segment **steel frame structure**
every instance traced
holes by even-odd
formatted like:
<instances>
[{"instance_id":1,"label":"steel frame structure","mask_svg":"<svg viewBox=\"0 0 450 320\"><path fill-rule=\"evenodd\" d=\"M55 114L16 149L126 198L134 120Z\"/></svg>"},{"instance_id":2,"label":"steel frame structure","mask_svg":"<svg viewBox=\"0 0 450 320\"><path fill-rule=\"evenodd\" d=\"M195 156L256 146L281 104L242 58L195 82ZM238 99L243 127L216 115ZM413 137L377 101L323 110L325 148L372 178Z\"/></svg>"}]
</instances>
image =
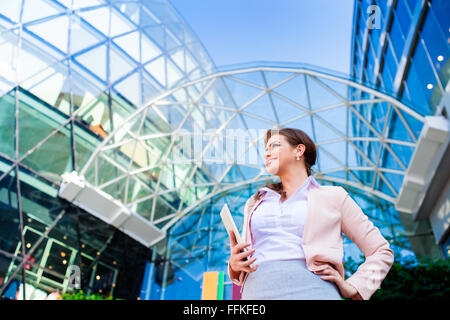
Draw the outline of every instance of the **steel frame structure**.
<instances>
[{"instance_id":1,"label":"steel frame structure","mask_svg":"<svg viewBox=\"0 0 450 320\"><path fill-rule=\"evenodd\" d=\"M287 127L299 118L309 117L311 122L318 121L340 137L319 142L313 125L311 135L315 139L319 152L325 153L340 165L331 170L321 170L322 164L319 160L317 177L323 180L353 187L393 203L398 191L384 174L389 173L401 176L408 166L390 145L399 145L413 149L419 133L409 126L405 115L423 123L424 118L409 107L394 98L353 81L319 71L302 68L255 67L216 73L188 83L168 91L135 111L103 141L80 171L80 175L86 175L89 171L93 171L90 182L104 191L113 185L126 193L121 199L128 199L123 203L131 208L138 203L152 201L149 220L156 225L164 223L163 229L167 230L192 209L215 196L250 183L268 180L260 153L259 165L241 164L239 166L260 170L249 179L243 179L232 184L222 182L228 172L236 163L227 164L219 177L209 177L206 183L192 183L193 176L200 171L200 164L193 159L187 159L176 161L167 160L175 148L180 131L196 109L203 107L202 114L208 109L218 113L225 110L230 113L228 119L218 127L213 137L201 152L203 156L235 117L241 117L246 128L251 129L245 122L249 118L257 119L271 128ZM304 106L294 99L277 92L278 88L300 78L306 85L306 96L317 95L308 91L308 83L315 82L321 90L336 98L336 103L318 108L311 105ZM299 113L290 115L290 119L281 121L275 117L271 119L246 111L246 107L265 96L279 98L297 109ZM181 183L173 188L159 188L161 184L160 176L153 191L140 174L173 165L179 165L190 162L191 167ZM225 91L231 101L235 101L232 90L227 86L226 81L232 81L242 86L259 92L246 102L232 106L207 104L204 97L211 94L215 97L224 100L220 95ZM149 154L154 152L151 146L153 140L167 138L168 144L159 160L147 166L136 168L133 163L137 148L141 146ZM356 110L355 105L379 106L383 103L389 104L381 132L376 128ZM142 130L146 115L151 113L167 123L173 131L161 134L148 134ZM387 137L391 113L395 113L402 121L410 137L409 141ZM345 125L338 128L327 119L321 116L321 112L344 107L347 115ZM208 188L208 194L187 205L184 204L181 194L184 188ZM160 110L168 105L172 108L180 106L184 111L182 120L175 127L168 121ZM127 166L121 165L109 156L127 144L132 145L133 149ZM344 96L334 88L330 87L331 83L344 85L347 92L352 88L368 94L369 98L353 100L349 95ZM355 140L369 143L375 141L380 142L375 162L366 155L367 150L363 150L355 144ZM100 159L114 166L119 174L107 180L97 181L101 173ZM156 197L167 204L172 212L166 216L155 219ZM149 194L140 198L130 196L130 183L133 179L137 185L149 189ZM336 157L325 146L337 142L345 142L345 157ZM366 135L357 136L350 128L351 116L368 128ZM349 165L349 146L371 167ZM388 154L398 163L399 170L382 164L381 149L386 149ZM171 205L161 197L169 193L176 193L180 195L181 201L177 208ZM285 74L285 78L269 87L264 79L272 73ZM201 88L195 97L186 95L189 101L177 101L175 97L181 92L192 92L197 87ZM238 78L242 75L260 75L264 86ZM354 172L369 170L375 172L371 181L363 181ZM355 179L333 177L329 174L342 170ZM254 146L261 140L262 136L252 138L245 151ZM382 179L388 189L381 190L376 187L377 178ZM266 107L276 111L277 106L273 103ZM218 82L224 91L216 91ZM115 135L121 135L120 141Z\"/></svg>"},{"instance_id":2,"label":"steel frame structure","mask_svg":"<svg viewBox=\"0 0 450 320\"><path fill-rule=\"evenodd\" d=\"M14 139L13 154L0 154L2 170L0 182L9 176L14 177L17 196L22 262L0 289L0 295L19 271L22 275L22 281L26 283L26 272L22 269L30 255L55 226L58 219L52 223L34 246L27 250L23 239L24 228L20 182L27 175L20 171L25 170L52 186L59 185L59 179L50 179L38 170L23 163L38 150L65 129L69 129L71 151L68 168L77 170L78 160L76 146L77 135L74 130L82 125L83 113L88 113L106 95L110 127L114 128L115 115L114 102L119 96L131 110L150 96L160 93L176 83L172 79L174 72L178 74L177 81L201 74L215 66L209 55L189 26L168 1L149 3L145 1L120 2L87 2L47 0L41 1L15 0L0 4L0 48L6 56L0 76L0 99L10 94L14 100ZM20 146L25 139L19 132L19 109L24 92L33 92L36 98L49 103L52 107L61 109L67 116L44 137L26 151L21 150ZM56 92L55 77L69 86L61 89L60 96L67 96L68 107L55 105L48 101L49 90L40 93L36 88L45 87ZM136 76L142 81L135 90L139 92L134 99L119 85ZM79 107L79 79L83 79L83 88L93 96L85 95L86 105ZM95 52L104 54L104 69L96 68L97 60L91 57ZM126 71L114 76L121 61ZM124 45L133 40L140 53L135 53L136 46ZM10 257L11 252L1 251L2 256ZM27 296L24 287L23 297ZM157 69L163 69L163 75Z\"/></svg>"},{"instance_id":3,"label":"steel frame structure","mask_svg":"<svg viewBox=\"0 0 450 320\"><path fill-rule=\"evenodd\" d=\"M44 180L57 186L59 181L52 181L22 162L66 127L70 128L71 169L76 170L97 188L106 192L169 234L163 253L166 260L181 268L206 256L206 266L217 257L212 251L226 243L226 234L218 232L216 237L211 233L221 231L215 205L231 199L239 199L232 207L232 212L242 213L242 203L258 186L272 179L265 171L259 146L263 138L255 129L292 126L304 129L315 140L319 155L315 177L327 184L339 184L372 199L364 206L373 222L388 225L394 237L386 237L393 243L408 250L408 246L395 238L399 224L391 209L396 200L403 176L416 145L424 117L408 104L356 80L312 66L296 64L287 65L258 63L252 66L236 66L231 69L205 73L214 64L199 41L200 52L194 52L184 43L169 50L164 46L159 47L161 54L150 59L136 58L128 48L118 45L119 38L131 36L135 32L145 34L144 28L126 14L129 6L137 6L167 31L163 43L167 44L176 21L183 24L182 29L189 29L182 19L170 21L160 18L141 2L125 4L125 10L112 3L78 8L65 8L64 12L30 21L22 21L25 0L21 0L18 22L0 13L0 22L5 22L0 36L17 35L17 48L22 49L25 42L44 44L55 55L44 71L63 65L67 68L67 78L70 83L68 117L34 146L19 155L19 106L24 82L34 82L27 90L45 83L51 75L38 79L42 70L25 78L20 77L21 65L17 65L16 78L7 84L15 100L14 155L0 155L10 164L0 177L0 181L9 176L14 176L18 198L22 253L19 266L0 290L0 295L11 281L21 270L24 283L27 277L23 268L40 241L29 250L25 248L20 186L21 170L25 168ZM91 85L107 95L111 130L83 165L78 167L75 128L80 125L79 119L88 108L77 108L72 85L78 72L85 74ZM200 161L187 157L173 160L174 151L180 153L179 143L184 134L182 130L192 131L193 124L200 124L203 130L210 130L211 138L201 151L201 156L206 156L224 135L226 140L245 141L246 147L242 152L242 158L255 150L259 157L257 163L229 162L221 166L210 160ZM159 94L146 103L143 86L139 86L139 103L133 106L130 99L125 99L132 109L125 118L113 121L112 102L119 90L114 86L136 74L139 79L166 79L166 85L159 87ZM174 54L177 50L185 50L196 58L200 72L183 72L184 78L171 88L167 84L169 76L167 65L159 77L149 72L148 66L165 56L165 62L176 65L177 61ZM68 17L68 51L62 50L33 32L33 25ZM88 13L103 9L122 16L133 28L123 33L106 34L88 18ZM71 51L70 41L74 17L83 28L102 38L98 42L75 52ZM103 47L107 48L106 78L86 67L77 58ZM136 66L115 80L111 76L111 47L127 57ZM418 29L419 24L411 30L402 57L408 57ZM243 130L250 133L250 141L238 136L226 137L226 129ZM414 18L418 23L425 12L426 1L422 1L415 7ZM400 89L408 65L402 65L396 77L396 89ZM385 32L391 22L395 0L388 7L389 17L382 26ZM364 35L363 64L369 49L367 29ZM390 38L385 36L377 51L380 57ZM168 267L166 262L161 297L165 296ZM51 231L64 213L64 209L47 231ZM198 280L200 275L185 269L192 278ZM403 136L391 134L399 128L400 123ZM53 5L62 7L62 1L49 0ZM0 251L2 255L11 257L11 253ZM378 76L381 64L375 67ZM171 175L171 184L164 174ZM188 65L185 55L182 64ZM142 161L144 153L148 159Z\"/></svg>"}]
</instances>

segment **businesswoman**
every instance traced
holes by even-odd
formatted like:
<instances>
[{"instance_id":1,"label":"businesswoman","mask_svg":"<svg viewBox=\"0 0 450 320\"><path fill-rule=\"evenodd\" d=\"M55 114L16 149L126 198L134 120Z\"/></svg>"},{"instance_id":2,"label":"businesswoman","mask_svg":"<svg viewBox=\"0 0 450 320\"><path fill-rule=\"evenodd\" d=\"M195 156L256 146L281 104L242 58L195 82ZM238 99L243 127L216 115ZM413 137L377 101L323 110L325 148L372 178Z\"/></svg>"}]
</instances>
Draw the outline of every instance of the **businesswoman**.
<instances>
[{"instance_id":1,"label":"businesswoman","mask_svg":"<svg viewBox=\"0 0 450 320\"><path fill-rule=\"evenodd\" d=\"M368 300L385 278L393 262L393 252L379 231L367 217L356 203L342 187L320 185L311 174L311 167L315 164L317 155L315 145L308 135L301 130L290 128L282 128L274 130L267 130L264 141L266 148L265 159L268 172L281 178L279 183L268 184L260 189L247 200L244 211L244 224L242 233L243 245L237 245L234 235L230 234L230 258L228 264L228 274L233 283L241 287L241 296L243 300L267 299L322 300L339 300L344 297L359 300ZM362 250L366 258L353 275L344 281L343 250L342 232Z\"/></svg>"}]
</instances>

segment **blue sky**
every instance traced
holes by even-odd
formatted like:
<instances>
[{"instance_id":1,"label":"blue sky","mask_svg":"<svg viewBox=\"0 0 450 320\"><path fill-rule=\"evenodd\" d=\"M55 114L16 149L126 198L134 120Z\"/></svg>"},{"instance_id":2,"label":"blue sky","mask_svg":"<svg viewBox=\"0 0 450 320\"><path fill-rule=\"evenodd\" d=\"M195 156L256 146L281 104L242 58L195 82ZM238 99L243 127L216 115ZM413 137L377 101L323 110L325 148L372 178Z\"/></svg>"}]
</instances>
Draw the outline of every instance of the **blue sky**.
<instances>
[{"instance_id":1,"label":"blue sky","mask_svg":"<svg viewBox=\"0 0 450 320\"><path fill-rule=\"evenodd\" d=\"M353 12L353 0L169 0L187 21L198 36L218 66L262 60L272 61L299 62L311 64L345 73L349 73L351 32Z\"/></svg>"}]
</instances>

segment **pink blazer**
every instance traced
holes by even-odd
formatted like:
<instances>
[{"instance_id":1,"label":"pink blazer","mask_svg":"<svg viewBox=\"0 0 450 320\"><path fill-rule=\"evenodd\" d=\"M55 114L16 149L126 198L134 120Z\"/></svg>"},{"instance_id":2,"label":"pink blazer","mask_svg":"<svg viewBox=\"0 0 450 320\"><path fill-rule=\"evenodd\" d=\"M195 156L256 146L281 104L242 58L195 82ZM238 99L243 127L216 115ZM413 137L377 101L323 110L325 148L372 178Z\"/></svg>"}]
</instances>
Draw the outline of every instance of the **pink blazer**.
<instances>
[{"instance_id":1,"label":"pink blazer","mask_svg":"<svg viewBox=\"0 0 450 320\"><path fill-rule=\"evenodd\" d=\"M389 271L394 261L394 255L387 240L381 234L343 187L322 185L317 188L311 188L308 195L308 212L305 225L302 242L307 267L310 271L314 271L321 265L327 263L333 266L344 278L345 270L343 264L343 243L342 232L361 249L366 259L352 276L345 280L354 286L364 300L368 300L380 285ZM244 222L242 234L242 238L245 243L253 243L253 236L249 227L252 214L263 199L256 201L251 196L246 203L244 211ZM249 273L241 271L238 278L232 278L230 266L228 262L228 274L233 283L241 287L241 294L245 282Z\"/></svg>"}]
</instances>

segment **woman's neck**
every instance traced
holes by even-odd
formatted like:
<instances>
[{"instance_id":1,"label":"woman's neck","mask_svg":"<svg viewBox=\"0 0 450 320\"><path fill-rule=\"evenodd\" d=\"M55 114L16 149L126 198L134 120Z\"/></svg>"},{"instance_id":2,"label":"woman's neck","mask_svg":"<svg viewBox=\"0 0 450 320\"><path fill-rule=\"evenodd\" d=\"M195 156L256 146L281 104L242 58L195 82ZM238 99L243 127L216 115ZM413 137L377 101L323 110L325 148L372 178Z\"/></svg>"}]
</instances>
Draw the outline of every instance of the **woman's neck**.
<instances>
[{"instance_id":1,"label":"woman's neck","mask_svg":"<svg viewBox=\"0 0 450 320\"><path fill-rule=\"evenodd\" d=\"M307 180L308 176L306 171L304 168L300 168L300 169L293 172L292 171L279 177L282 183L283 189L283 191L287 193L287 195L288 195L295 191L299 187Z\"/></svg>"}]
</instances>

